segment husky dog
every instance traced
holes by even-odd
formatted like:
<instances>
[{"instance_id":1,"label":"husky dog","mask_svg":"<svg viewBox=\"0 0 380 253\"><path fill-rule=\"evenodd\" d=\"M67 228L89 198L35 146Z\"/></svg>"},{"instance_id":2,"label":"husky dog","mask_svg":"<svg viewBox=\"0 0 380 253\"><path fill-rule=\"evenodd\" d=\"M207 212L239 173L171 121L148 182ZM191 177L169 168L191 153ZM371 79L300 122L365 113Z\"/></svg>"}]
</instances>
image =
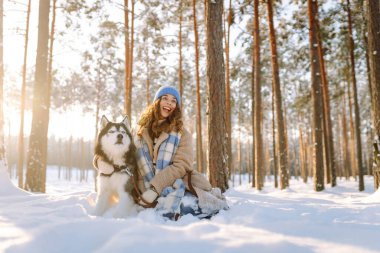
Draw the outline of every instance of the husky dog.
<instances>
[{"instance_id":1,"label":"husky dog","mask_svg":"<svg viewBox=\"0 0 380 253\"><path fill-rule=\"evenodd\" d=\"M136 148L133 141L127 116L119 123L110 122L105 116L102 115L100 131L97 138L97 142L95 148L94 167L98 169L97 183L98 189L95 210L94 214L98 216L102 215L112 206L115 199L119 199L113 217L122 217L135 214L137 210L131 194L134 185L133 180L133 176L137 171Z\"/></svg>"}]
</instances>

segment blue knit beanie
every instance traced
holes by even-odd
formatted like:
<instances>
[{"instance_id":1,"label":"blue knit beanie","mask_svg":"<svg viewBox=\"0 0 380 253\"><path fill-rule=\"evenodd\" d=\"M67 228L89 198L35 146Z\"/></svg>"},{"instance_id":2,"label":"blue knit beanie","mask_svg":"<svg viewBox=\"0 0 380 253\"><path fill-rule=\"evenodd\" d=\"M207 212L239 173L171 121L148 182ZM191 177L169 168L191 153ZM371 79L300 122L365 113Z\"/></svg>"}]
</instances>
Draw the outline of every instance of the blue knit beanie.
<instances>
[{"instance_id":1,"label":"blue knit beanie","mask_svg":"<svg viewBox=\"0 0 380 253\"><path fill-rule=\"evenodd\" d=\"M181 101L180 95L178 91L175 87L171 86L162 86L156 93L153 101L155 101L160 98L164 95L169 94L175 97L177 101L177 106L180 107Z\"/></svg>"}]
</instances>

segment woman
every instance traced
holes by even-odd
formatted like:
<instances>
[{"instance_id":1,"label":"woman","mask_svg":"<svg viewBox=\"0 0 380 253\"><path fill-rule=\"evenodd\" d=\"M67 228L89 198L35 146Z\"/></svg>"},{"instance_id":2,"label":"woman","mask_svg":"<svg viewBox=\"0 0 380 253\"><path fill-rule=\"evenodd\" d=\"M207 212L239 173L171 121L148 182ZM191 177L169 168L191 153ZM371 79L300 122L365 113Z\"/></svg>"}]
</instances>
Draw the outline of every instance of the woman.
<instances>
[{"instance_id":1,"label":"woman","mask_svg":"<svg viewBox=\"0 0 380 253\"><path fill-rule=\"evenodd\" d=\"M157 211L167 218L177 220L179 216L190 213L199 217L210 217L221 209L228 209L227 204L219 189L211 187L210 183L200 174L193 171L193 162L192 141L191 134L184 128L182 118L181 107L181 100L178 90L171 86L163 86L156 93L152 104L149 105L142 114L139 120L137 134L135 142L137 148L139 168L138 183L139 190L142 194L138 193L138 203L143 206L147 207L151 207L155 206Z\"/></svg>"}]
</instances>

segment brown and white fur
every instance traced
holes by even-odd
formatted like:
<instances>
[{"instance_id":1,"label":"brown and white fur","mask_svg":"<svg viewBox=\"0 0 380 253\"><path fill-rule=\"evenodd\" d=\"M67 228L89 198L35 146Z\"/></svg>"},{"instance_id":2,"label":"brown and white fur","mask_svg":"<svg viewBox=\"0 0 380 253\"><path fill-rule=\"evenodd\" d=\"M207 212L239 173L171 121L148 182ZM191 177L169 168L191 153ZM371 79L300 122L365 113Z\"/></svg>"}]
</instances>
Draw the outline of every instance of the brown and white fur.
<instances>
[{"instance_id":1,"label":"brown and white fur","mask_svg":"<svg viewBox=\"0 0 380 253\"><path fill-rule=\"evenodd\" d=\"M98 169L97 184L97 196L94 214L98 216L102 215L113 206L114 199L118 199L115 210L113 214L114 217L123 217L136 214L137 208L131 194L133 187L133 176L137 171L136 148L133 142L132 136L129 125L128 119L126 116L123 121L119 123L110 122L104 115L101 120L101 124L100 131L97 138L97 143L95 147L94 166Z\"/></svg>"}]
</instances>

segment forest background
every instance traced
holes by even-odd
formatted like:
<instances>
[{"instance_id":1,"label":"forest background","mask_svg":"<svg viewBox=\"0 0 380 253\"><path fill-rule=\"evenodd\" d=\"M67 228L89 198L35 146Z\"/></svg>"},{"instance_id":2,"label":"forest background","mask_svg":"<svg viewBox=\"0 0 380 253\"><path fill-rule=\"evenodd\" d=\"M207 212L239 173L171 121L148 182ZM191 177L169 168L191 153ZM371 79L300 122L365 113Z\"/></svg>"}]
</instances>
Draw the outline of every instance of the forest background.
<instances>
[{"instance_id":1,"label":"forest background","mask_svg":"<svg viewBox=\"0 0 380 253\"><path fill-rule=\"evenodd\" d=\"M32 149L29 138L32 134L33 103L36 103L36 89L38 66L37 33L42 24L47 27L49 43L48 85L43 87L50 93L48 107L47 164L58 165L62 170L59 175L70 179L72 167L81 168L84 181L92 167L92 155L99 117L103 114L118 121L127 112L134 126L142 110L151 100L156 90L164 83L178 87L183 97L183 110L186 127L193 133L196 158L195 167L204 173L210 166L209 137L212 126L207 119L213 114L210 91L222 90L218 97L223 96L226 108L216 108L224 113L226 148L219 151L226 160L227 177L250 172L252 184L260 190L266 175L279 175L281 188L287 187L287 175L301 177L305 181L314 176L316 190L323 190L323 183L334 184L334 177L358 178L359 190L365 189L361 178L364 174L373 175L373 143L377 135L372 114L378 110L371 94L379 92L376 85L371 86L370 63L372 54L368 54L369 3L378 1L305 1L301 0L273 1L273 7L268 7L272 1L224 1L224 5L219 1L104 1L89 0L71 1L49 0L33 1L4 1L4 89L4 139L10 176L19 178L19 186L27 189L28 153ZM225 83L210 88L208 72L207 45L208 41L206 4L222 5L223 58L219 65L225 67ZM319 121L320 127L316 127L315 98L321 97L330 104ZM321 71L315 71L312 48L318 49ZM274 23L277 53L273 54L273 31L270 19L271 14ZM316 43L311 42L310 30L317 28ZM278 75L273 69L273 55L278 57ZM45 23L39 14L42 5L46 7ZM320 87L317 91L313 85L319 74ZM316 138L323 128L323 142L317 142ZM329 92L322 91L322 77L326 78L323 83ZM282 92L276 92L275 79ZM31 191L44 191L44 187L36 188ZM310 15L313 6L317 14ZM331 133L328 126L330 117Z\"/></svg>"}]
</instances>

